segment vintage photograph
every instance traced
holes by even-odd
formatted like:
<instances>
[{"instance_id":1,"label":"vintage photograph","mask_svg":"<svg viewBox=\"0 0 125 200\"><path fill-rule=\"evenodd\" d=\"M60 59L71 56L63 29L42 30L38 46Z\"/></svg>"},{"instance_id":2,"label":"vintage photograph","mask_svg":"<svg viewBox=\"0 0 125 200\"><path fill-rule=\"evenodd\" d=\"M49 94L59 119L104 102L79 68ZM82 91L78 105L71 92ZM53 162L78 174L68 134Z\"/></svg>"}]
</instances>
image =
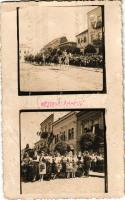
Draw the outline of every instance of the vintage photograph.
<instances>
[{"instance_id":1,"label":"vintage photograph","mask_svg":"<svg viewBox=\"0 0 125 200\"><path fill-rule=\"evenodd\" d=\"M106 92L105 65L104 24L104 6L90 6L92 5L84 6L39 6L30 6L23 8L17 8L18 53L19 95L39 94L53 93L87 93L99 92L103 93Z\"/></svg>"},{"instance_id":2,"label":"vintage photograph","mask_svg":"<svg viewBox=\"0 0 125 200\"><path fill-rule=\"evenodd\" d=\"M76 193L82 195L86 193L92 194L97 193L108 193L107 172L107 161L106 138L105 111L104 109L83 109L79 110L31 110L21 110L20 113L20 180L20 194L29 194L33 193L38 194L51 195L51 193L59 195L65 191L65 195L68 196L72 193L72 198Z\"/></svg>"}]
</instances>

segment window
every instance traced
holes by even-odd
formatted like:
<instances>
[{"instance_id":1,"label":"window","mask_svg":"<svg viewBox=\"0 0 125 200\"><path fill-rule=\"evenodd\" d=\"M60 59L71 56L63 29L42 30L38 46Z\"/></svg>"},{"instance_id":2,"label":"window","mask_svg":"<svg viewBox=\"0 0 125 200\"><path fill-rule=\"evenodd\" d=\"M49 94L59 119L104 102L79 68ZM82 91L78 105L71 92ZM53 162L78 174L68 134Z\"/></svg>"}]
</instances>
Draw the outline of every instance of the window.
<instances>
[{"instance_id":1,"label":"window","mask_svg":"<svg viewBox=\"0 0 125 200\"><path fill-rule=\"evenodd\" d=\"M51 123L49 123L48 128L48 132L52 131L51 130Z\"/></svg>"},{"instance_id":2,"label":"window","mask_svg":"<svg viewBox=\"0 0 125 200\"><path fill-rule=\"evenodd\" d=\"M64 133L60 132L60 140L64 141L62 140L64 140L63 134Z\"/></svg>"},{"instance_id":3,"label":"window","mask_svg":"<svg viewBox=\"0 0 125 200\"><path fill-rule=\"evenodd\" d=\"M71 137L70 128L68 131L68 138L70 141Z\"/></svg>"},{"instance_id":4,"label":"window","mask_svg":"<svg viewBox=\"0 0 125 200\"><path fill-rule=\"evenodd\" d=\"M74 139L74 128L72 128L71 137L71 139Z\"/></svg>"},{"instance_id":5,"label":"window","mask_svg":"<svg viewBox=\"0 0 125 200\"><path fill-rule=\"evenodd\" d=\"M97 16L97 21L101 21L102 23L102 18L99 14L99 16Z\"/></svg>"},{"instance_id":6,"label":"window","mask_svg":"<svg viewBox=\"0 0 125 200\"><path fill-rule=\"evenodd\" d=\"M59 139L58 135L59 134L55 135L55 145L59 140Z\"/></svg>"},{"instance_id":7,"label":"window","mask_svg":"<svg viewBox=\"0 0 125 200\"><path fill-rule=\"evenodd\" d=\"M66 139L65 132L64 130L63 137L64 142Z\"/></svg>"},{"instance_id":8,"label":"window","mask_svg":"<svg viewBox=\"0 0 125 200\"><path fill-rule=\"evenodd\" d=\"M69 140L74 139L74 128L70 129L68 131L68 138Z\"/></svg>"},{"instance_id":9,"label":"window","mask_svg":"<svg viewBox=\"0 0 125 200\"><path fill-rule=\"evenodd\" d=\"M84 41L83 39L84 43L86 43L87 39L85 35L84 37Z\"/></svg>"},{"instance_id":10,"label":"window","mask_svg":"<svg viewBox=\"0 0 125 200\"><path fill-rule=\"evenodd\" d=\"M78 38L78 44L80 44L80 38Z\"/></svg>"}]
</instances>

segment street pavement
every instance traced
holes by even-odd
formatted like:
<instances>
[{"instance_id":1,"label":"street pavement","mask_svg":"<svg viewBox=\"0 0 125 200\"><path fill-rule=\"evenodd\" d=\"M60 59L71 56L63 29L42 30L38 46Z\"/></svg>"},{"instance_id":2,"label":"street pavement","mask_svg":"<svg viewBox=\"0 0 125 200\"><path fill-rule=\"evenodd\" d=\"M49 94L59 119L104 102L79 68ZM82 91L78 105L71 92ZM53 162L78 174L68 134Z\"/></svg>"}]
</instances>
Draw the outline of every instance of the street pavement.
<instances>
[{"instance_id":1,"label":"street pavement","mask_svg":"<svg viewBox=\"0 0 125 200\"><path fill-rule=\"evenodd\" d=\"M23 91L33 92L38 91L88 91L92 91L94 90L98 91L102 90L103 82L103 71L102 69L71 66L66 66L62 65L62 66L57 65L51 66L42 66L34 65L26 63L21 63L20 66L20 90Z\"/></svg>"},{"instance_id":2,"label":"street pavement","mask_svg":"<svg viewBox=\"0 0 125 200\"><path fill-rule=\"evenodd\" d=\"M84 197L84 194L87 193L93 194L94 193L104 193L105 191L104 178L98 177L93 177L89 176L91 177L83 177L77 178L79 177L67 179L57 179L48 181L44 181L40 182L40 181L24 183L23 181L22 186L22 194L41 194L42 197L48 197L52 198L53 194L55 197L73 197L71 198L75 197L76 193L82 197Z\"/></svg>"}]
</instances>

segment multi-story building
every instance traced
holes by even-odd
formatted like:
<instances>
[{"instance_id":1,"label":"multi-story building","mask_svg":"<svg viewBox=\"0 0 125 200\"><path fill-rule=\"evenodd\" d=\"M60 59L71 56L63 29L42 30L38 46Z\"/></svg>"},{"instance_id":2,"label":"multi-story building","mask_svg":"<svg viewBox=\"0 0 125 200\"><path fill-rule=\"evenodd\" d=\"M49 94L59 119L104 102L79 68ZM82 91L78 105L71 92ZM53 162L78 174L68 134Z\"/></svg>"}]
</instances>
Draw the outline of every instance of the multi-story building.
<instances>
[{"instance_id":1,"label":"multi-story building","mask_svg":"<svg viewBox=\"0 0 125 200\"><path fill-rule=\"evenodd\" d=\"M97 51L98 54L99 50L103 44L103 37L104 27L103 12L103 7L100 6L94 9L89 12L88 13L88 40L89 44L93 44L95 47Z\"/></svg>"},{"instance_id":2,"label":"multi-story building","mask_svg":"<svg viewBox=\"0 0 125 200\"><path fill-rule=\"evenodd\" d=\"M60 118L54 122L54 114L51 115L40 124L41 128L40 133L40 139L36 144L35 142L35 146L38 149L46 147L51 151L54 151L59 144L65 144L69 147L72 152L77 152L81 151L80 143L81 137L87 134L91 135L93 138L98 135L102 137L102 141L99 145L99 147L98 151L103 152L104 152L104 129L105 131L104 122L104 114L102 110L84 110L82 111L72 111L65 115Z\"/></svg>"},{"instance_id":3,"label":"multi-story building","mask_svg":"<svg viewBox=\"0 0 125 200\"><path fill-rule=\"evenodd\" d=\"M52 146L52 150L54 150L57 144L61 142L63 142L69 145L72 151L76 151L76 145L77 129L77 121L76 112L70 112L64 116L60 118L56 121L53 124L53 133L55 137L54 138Z\"/></svg>"},{"instance_id":4,"label":"multi-story building","mask_svg":"<svg viewBox=\"0 0 125 200\"><path fill-rule=\"evenodd\" d=\"M88 44L88 29L82 32L77 35L76 36L77 43L77 47L81 49L81 50L83 53L85 48Z\"/></svg>"},{"instance_id":5,"label":"multi-story building","mask_svg":"<svg viewBox=\"0 0 125 200\"><path fill-rule=\"evenodd\" d=\"M85 110L83 111L71 112L64 116L59 119L53 123L53 133L55 137L54 138L52 146L52 150L54 150L54 149L58 143L63 142L69 145L71 149L73 152L77 152L81 151L80 147L79 142L82 136L86 134L92 134L94 138L97 134L101 134L101 135L104 139L104 115L103 111L99 110ZM100 143L98 151L103 152L104 152L104 140Z\"/></svg>"},{"instance_id":6,"label":"multi-story building","mask_svg":"<svg viewBox=\"0 0 125 200\"><path fill-rule=\"evenodd\" d=\"M98 135L96 134L100 134L104 137L103 133L104 135L104 115L103 111L97 110L89 110L91 111L85 110L87 111L82 111L78 113L77 114L77 143L78 149L80 148L79 145L79 141L81 137L82 136L86 134L93 134L93 136ZM104 141L100 144L99 151L105 152L104 151Z\"/></svg>"},{"instance_id":7,"label":"multi-story building","mask_svg":"<svg viewBox=\"0 0 125 200\"><path fill-rule=\"evenodd\" d=\"M88 29L82 32L77 35L76 34L77 47L79 48L84 52L85 47L89 44L94 45L94 46L96 49L97 54L102 52L104 40L103 36L104 32L104 28L103 11L103 7L99 6L94 9L88 12L87 15L88 25Z\"/></svg>"},{"instance_id":8,"label":"multi-story building","mask_svg":"<svg viewBox=\"0 0 125 200\"><path fill-rule=\"evenodd\" d=\"M41 121L40 128L40 132L38 132L38 134L40 138L41 139L37 142L35 144L36 149L48 148L49 149L51 148L51 144L53 139L53 126L54 118L54 114L51 114L50 116L46 118L42 123Z\"/></svg>"},{"instance_id":9,"label":"multi-story building","mask_svg":"<svg viewBox=\"0 0 125 200\"><path fill-rule=\"evenodd\" d=\"M52 127L54 120L54 114L51 114L50 116L46 118L43 122L42 121L40 125L41 135L43 134L41 133L48 132L46 133L51 133L52 131Z\"/></svg>"}]
</instances>

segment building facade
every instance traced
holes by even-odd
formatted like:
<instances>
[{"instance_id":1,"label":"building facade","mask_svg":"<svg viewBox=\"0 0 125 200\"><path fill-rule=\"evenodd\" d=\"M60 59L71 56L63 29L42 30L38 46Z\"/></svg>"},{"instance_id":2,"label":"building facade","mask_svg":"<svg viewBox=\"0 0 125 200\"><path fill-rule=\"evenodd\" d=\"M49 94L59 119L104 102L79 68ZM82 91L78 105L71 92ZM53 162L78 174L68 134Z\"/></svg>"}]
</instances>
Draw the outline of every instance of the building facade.
<instances>
[{"instance_id":1,"label":"building facade","mask_svg":"<svg viewBox=\"0 0 125 200\"><path fill-rule=\"evenodd\" d=\"M97 51L97 53L99 53L99 49L103 42L103 34L104 30L103 9L100 5L99 7L98 7L94 9L89 12L88 13L88 40L89 44L90 44L94 45Z\"/></svg>"},{"instance_id":2,"label":"building facade","mask_svg":"<svg viewBox=\"0 0 125 200\"><path fill-rule=\"evenodd\" d=\"M46 132L51 133L52 131L54 119L54 114L52 114L44 120L40 125L40 126L41 136L42 134L42 133Z\"/></svg>"},{"instance_id":3,"label":"building facade","mask_svg":"<svg viewBox=\"0 0 125 200\"><path fill-rule=\"evenodd\" d=\"M91 138L95 138L96 136L100 136L98 137L101 138L101 143L100 141L96 150L102 153L104 153L104 133L105 129L104 118L104 114L102 110L85 110L81 111L72 111L58 119L58 120L54 121L54 114L51 115L40 124L40 132L39 137L40 135L40 139L36 144L35 142L35 147L38 149L47 147L51 153L55 151L57 146L61 144L63 144L67 145L72 152L75 153L82 151L80 144L80 142L84 135L89 135L93 137ZM94 150L94 146L92 150L93 151Z\"/></svg>"},{"instance_id":4,"label":"building facade","mask_svg":"<svg viewBox=\"0 0 125 200\"><path fill-rule=\"evenodd\" d=\"M81 136L82 136L86 134L92 134L94 138L97 134L103 135L103 139L104 137L104 129L105 131L104 122L104 115L103 111L98 110L90 111L86 110L88 111L82 111L77 114L77 144L79 151L80 149L79 143ZM103 140L99 147L99 151L102 152L104 152L104 140Z\"/></svg>"},{"instance_id":5,"label":"building facade","mask_svg":"<svg viewBox=\"0 0 125 200\"><path fill-rule=\"evenodd\" d=\"M48 150L46 149L51 149L51 146L53 138L53 126L54 118L54 114L52 114L44 120L40 125L40 132L39 132L36 134L40 137L39 141L35 143L35 147L37 150L40 149L44 149Z\"/></svg>"},{"instance_id":6,"label":"building facade","mask_svg":"<svg viewBox=\"0 0 125 200\"><path fill-rule=\"evenodd\" d=\"M85 48L88 44L88 30L86 30L82 32L77 35L76 36L77 43L77 47L80 48L80 49L83 53Z\"/></svg>"},{"instance_id":7,"label":"building facade","mask_svg":"<svg viewBox=\"0 0 125 200\"><path fill-rule=\"evenodd\" d=\"M71 112L66 115L62 117L53 123L53 130L54 138L52 146L53 146L52 148L53 152L55 148L58 143L63 142L69 145L71 150L74 151L76 151L76 145L77 129L77 123L76 112Z\"/></svg>"},{"instance_id":8,"label":"building facade","mask_svg":"<svg viewBox=\"0 0 125 200\"><path fill-rule=\"evenodd\" d=\"M77 47L80 48L83 53L84 53L84 51L85 47L89 44L93 45L95 47L96 51L97 54L101 54L103 49L104 41L103 34L104 36L104 27L103 12L103 8L100 6L92 10L87 13L88 29L82 32L77 35L76 36Z\"/></svg>"}]
</instances>

